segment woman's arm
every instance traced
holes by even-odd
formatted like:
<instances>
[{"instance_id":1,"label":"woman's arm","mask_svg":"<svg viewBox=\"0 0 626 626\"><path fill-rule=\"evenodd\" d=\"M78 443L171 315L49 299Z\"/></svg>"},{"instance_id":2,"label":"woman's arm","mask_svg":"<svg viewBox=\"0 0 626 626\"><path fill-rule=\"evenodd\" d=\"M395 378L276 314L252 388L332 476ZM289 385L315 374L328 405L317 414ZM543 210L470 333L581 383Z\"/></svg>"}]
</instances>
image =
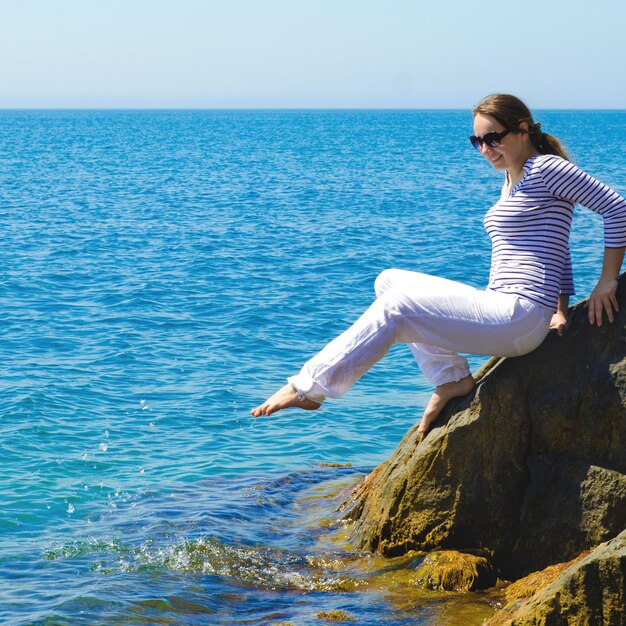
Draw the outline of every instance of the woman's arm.
<instances>
[{"instance_id":1,"label":"woman's arm","mask_svg":"<svg viewBox=\"0 0 626 626\"><path fill-rule=\"evenodd\" d=\"M616 295L617 281L626 248L626 200L612 189L585 173L573 164L558 157L554 157L545 160L542 164L541 174L548 190L554 195L574 203L579 203L602 215L604 222L605 251L602 274L587 303L590 324L602 325L603 309L610 323L614 320L613 312L618 310Z\"/></svg>"},{"instance_id":2,"label":"woman's arm","mask_svg":"<svg viewBox=\"0 0 626 626\"><path fill-rule=\"evenodd\" d=\"M570 251L568 246L563 274L561 281L560 295L558 301L556 311L552 317L549 327L552 330L556 330L559 336L563 335L564 330L567 320L570 296L576 294L573 279L573 274Z\"/></svg>"},{"instance_id":3,"label":"woman's arm","mask_svg":"<svg viewBox=\"0 0 626 626\"><path fill-rule=\"evenodd\" d=\"M561 294L558 301L557 310L552 317L549 328L552 330L556 330L559 336L563 335L564 328L567 321L567 314L569 306L569 301L570 297L569 294Z\"/></svg>"},{"instance_id":4,"label":"woman's arm","mask_svg":"<svg viewBox=\"0 0 626 626\"><path fill-rule=\"evenodd\" d=\"M619 310L618 303L616 297L617 281L623 260L626 248L605 248L602 274L596 286L592 292L587 303L589 320L591 324L602 325L603 310L606 312L609 322L614 322L614 317L613 312Z\"/></svg>"}]
</instances>

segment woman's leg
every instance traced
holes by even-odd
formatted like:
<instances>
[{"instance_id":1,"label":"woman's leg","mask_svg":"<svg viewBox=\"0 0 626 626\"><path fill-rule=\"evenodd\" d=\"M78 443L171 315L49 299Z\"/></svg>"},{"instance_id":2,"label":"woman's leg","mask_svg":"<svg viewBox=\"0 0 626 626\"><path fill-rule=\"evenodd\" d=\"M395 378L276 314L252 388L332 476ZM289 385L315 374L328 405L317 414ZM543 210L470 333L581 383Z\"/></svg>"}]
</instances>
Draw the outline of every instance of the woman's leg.
<instances>
[{"instance_id":1,"label":"woman's leg","mask_svg":"<svg viewBox=\"0 0 626 626\"><path fill-rule=\"evenodd\" d=\"M454 351L444 350L436 346L409 342L408 346L423 373L428 372L427 379L450 380L437 385L423 413L418 432L426 433L437 418L449 400L469 394L475 387L475 381L472 375L466 358ZM377 278L375 282L375 290L377 297L390 290L416 287L420 288L426 283L430 283L431 288L436 289L446 285L440 279L427 275L401 270L384 270ZM454 288L459 288L457 283Z\"/></svg>"},{"instance_id":2,"label":"woman's leg","mask_svg":"<svg viewBox=\"0 0 626 626\"><path fill-rule=\"evenodd\" d=\"M288 379L293 391L286 400L286 386L266 402L252 411L253 415L267 414L288 406L299 406L306 401L313 402L307 408L315 408L327 397L337 397L343 394L375 363L383 357L394 343L409 343L425 375L439 391L439 401L434 395L430 415L431 422L453 393L463 395L474 387L466 360L458 352L511 356L521 353L518 338L525 340L524 346L537 346L547 332L547 320L543 329L543 317L537 329L538 316L528 316L526 310L519 307L517 298L504 294L482 291L453 281L402 270L387 270L378 278L376 288L380 295L355 323L304 365L300 373ZM463 381L461 385L443 386ZM525 339L534 333L529 342ZM275 397L283 395L282 401Z\"/></svg>"}]
</instances>

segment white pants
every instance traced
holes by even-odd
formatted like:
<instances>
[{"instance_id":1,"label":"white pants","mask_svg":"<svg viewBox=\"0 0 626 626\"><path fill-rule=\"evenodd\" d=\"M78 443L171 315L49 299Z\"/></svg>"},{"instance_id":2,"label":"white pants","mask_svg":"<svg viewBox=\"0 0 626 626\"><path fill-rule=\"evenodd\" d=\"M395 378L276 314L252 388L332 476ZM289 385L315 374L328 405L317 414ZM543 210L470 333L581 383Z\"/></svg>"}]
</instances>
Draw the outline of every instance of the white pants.
<instances>
[{"instance_id":1,"label":"white pants","mask_svg":"<svg viewBox=\"0 0 626 626\"><path fill-rule=\"evenodd\" d=\"M482 290L446 279L404 270L390 269L380 273L375 284L377 299L350 328L336 338L305 364L299 374L288 378L288 382L303 396L320 403L327 397L340 397L396 343L407 343L424 375L435 386L458 380L470 374L468 362L459 352L504 357L519 356L535 349L547 335L553 311L519 296L488 290Z\"/></svg>"}]
</instances>

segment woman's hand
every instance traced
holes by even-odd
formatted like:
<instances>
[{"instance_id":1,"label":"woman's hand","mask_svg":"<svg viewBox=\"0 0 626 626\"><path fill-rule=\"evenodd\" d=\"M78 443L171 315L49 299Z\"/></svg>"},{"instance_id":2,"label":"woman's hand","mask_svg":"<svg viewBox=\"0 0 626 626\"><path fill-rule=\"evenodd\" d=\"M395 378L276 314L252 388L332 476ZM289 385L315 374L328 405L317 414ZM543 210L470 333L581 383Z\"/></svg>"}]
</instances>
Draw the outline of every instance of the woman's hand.
<instances>
[{"instance_id":1,"label":"woman's hand","mask_svg":"<svg viewBox=\"0 0 626 626\"><path fill-rule=\"evenodd\" d=\"M607 317L609 322L614 322L614 313L620 309L616 298L617 283L617 279L605 278L601 277L591 294L587 303L589 322L592 324L602 325L603 311L606 311Z\"/></svg>"},{"instance_id":2,"label":"woman's hand","mask_svg":"<svg viewBox=\"0 0 626 626\"><path fill-rule=\"evenodd\" d=\"M558 311L552 316L551 321L549 326L550 330L556 330L559 336L563 336L563 332L567 321L567 317L565 313L561 311Z\"/></svg>"},{"instance_id":3,"label":"woman's hand","mask_svg":"<svg viewBox=\"0 0 626 626\"><path fill-rule=\"evenodd\" d=\"M617 280L623 261L626 248L605 248L602 270L600 279L598 283L591 294L587 303L589 321L592 324L602 325L603 311L606 311L607 317L610 323L614 321L614 311L618 311L619 309L616 297L617 284Z\"/></svg>"}]
</instances>

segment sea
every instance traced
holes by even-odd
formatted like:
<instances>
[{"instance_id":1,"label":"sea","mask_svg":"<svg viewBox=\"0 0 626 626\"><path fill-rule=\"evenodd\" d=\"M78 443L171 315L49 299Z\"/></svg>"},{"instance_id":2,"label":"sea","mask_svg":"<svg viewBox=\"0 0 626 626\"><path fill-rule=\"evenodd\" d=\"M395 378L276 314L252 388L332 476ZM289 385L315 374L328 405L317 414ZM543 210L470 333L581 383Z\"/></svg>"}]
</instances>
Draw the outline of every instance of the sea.
<instances>
[{"instance_id":1,"label":"sea","mask_svg":"<svg viewBox=\"0 0 626 626\"><path fill-rule=\"evenodd\" d=\"M390 267L421 271L483 287L488 280L490 245L482 224L484 213L498 199L503 178L471 147L472 115L465 110L0 110L0 623L14 625L320 625L335 619L361 624L479 624L497 604L490 595L428 591L411 575L423 555L387 559L358 550L342 508L355 484L389 456L421 414L431 392L406 346L398 345L342 398L327 401L318 412L288 410L255 420L249 413L327 342L353 322L372 300L375 276ZM578 165L624 194L626 190L626 111L538 110L543 129L561 138ZM576 208L571 244L578 300L589 294L599 274L603 254L602 218L581 206ZM486 357L469 356L472 368L480 367Z\"/></svg>"}]
</instances>

